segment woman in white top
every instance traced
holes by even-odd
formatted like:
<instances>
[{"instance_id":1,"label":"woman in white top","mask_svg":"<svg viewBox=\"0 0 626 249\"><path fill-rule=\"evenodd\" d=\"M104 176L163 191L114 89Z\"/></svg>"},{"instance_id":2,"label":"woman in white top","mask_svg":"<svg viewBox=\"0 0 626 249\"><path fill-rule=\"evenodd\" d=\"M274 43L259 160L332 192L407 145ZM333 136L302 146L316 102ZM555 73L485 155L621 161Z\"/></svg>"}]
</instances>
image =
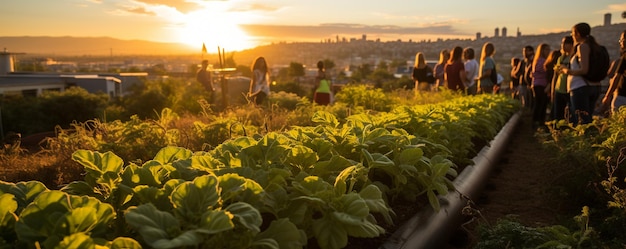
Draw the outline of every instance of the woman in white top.
<instances>
[{"instance_id":1,"label":"woman in white top","mask_svg":"<svg viewBox=\"0 0 626 249\"><path fill-rule=\"evenodd\" d=\"M269 73L268 68L266 61L263 57L258 57L254 62L252 66L253 75L250 83L250 87L248 97L253 100L255 104L261 105L270 93Z\"/></svg>"},{"instance_id":2,"label":"woman in white top","mask_svg":"<svg viewBox=\"0 0 626 249\"><path fill-rule=\"evenodd\" d=\"M573 113L570 113L575 117L574 124L584 124L591 123L596 102L600 94L600 86L599 82L589 82L582 76L586 75L589 69L591 46L598 46L594 37L590 35L591 27L586 23L577 23L572 29L572 35L575 45L575 50L573 55L570 60L570 67L561 66L562 73L567 74L567 86L570 97Z\"/></svg>"}]
</instances>

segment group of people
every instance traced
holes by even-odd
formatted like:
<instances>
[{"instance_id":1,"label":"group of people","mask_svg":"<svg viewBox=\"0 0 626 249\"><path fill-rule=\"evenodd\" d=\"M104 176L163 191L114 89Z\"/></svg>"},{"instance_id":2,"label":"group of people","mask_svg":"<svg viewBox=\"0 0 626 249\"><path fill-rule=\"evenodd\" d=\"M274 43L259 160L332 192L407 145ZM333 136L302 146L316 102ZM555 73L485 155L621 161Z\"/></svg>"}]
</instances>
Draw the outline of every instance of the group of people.
<instances>
[{"instance_id":1,"label":"group of people","mask_svg":"<svg viewBox=\"0 0 626 249\"><path fill-rule=\"evenodd\" d=\"M532 110L533 129L545 124L547 116L547 107L551 107L550 120L566 120L575 124L586 124L591 122L594 112L610 109L613 113L621 106L626 104L626 86L622 86L624 81L624 72L626 68L626 59L625 30L619 38L621 57L613 62L607 72L610 82L609 89L597 109L596 104L601 94L601 86L600 81L589 77L592 52L602 48L591 34L591 27L586 23L578 23L572 27L571 34L562 38L560 49L552 50L548 44L542 43L535 48L531 46L525 46L522 51L523 58L511 58L510 87L512 97L520 100L523 106ZM492 43L487 42L483 45L479 61L474 58L474 49L455 47L450 51L442 50L437 64L432 68L427 64L422 52L417 52L412 75L416 90L435 90L442 86L455 91L462 91L469 95L499 93L502 77L498 75L494 58L495 48Z\"/></svg>"},{"instance_id":2,"label":"group of people","mask_svg":"<svg viewBox=\"0 0 626 249\"><path fill-rule=\"evenodd\" d=\"M525 46L522 51L523 58L511 58L510 87L512 97L520 100L524 107L532 109L533 127L535 128L545 123L548 105L551 104L551 120L565 120L577 124L590 123L601 93L600 81L590 81L586 76L590 68L592 51L600 46L591 34L591 27L586 23L578 23L572 27L571 35L562 38L560 49L553 51L547 43L538 44L536 51L532 46ZM483 45L479 61L475 60L475 51L472 47L463 48L456 46L451 51L442 50L437 64L432 68L428 65L422 52L416 54L412 75L415 89L436 91L440 86L456 91L462 91L469 95L499 93L501 77L497 73L496 64L493 57L496 51L493 43L487 42ZM626 89L624 85L626 65L626 30L619 37L620 57L612 63L607 73L610 79L610 85L599 106L599 110L610 109L613 113L621 106L626 105ZM258 105L264 102L270 92L269 70L264 57L258 57L253 64L248 98ZM331 83L326 74L323 61L319 61L315 87L314 102L321 105L329 105L332 101ZM215 89L207 69L208 61L204 60L197 74L198 81L213 95Z\"/></svg>"},{"instance_id":3,"label":"group of people","mask_svg":"<svg viewBox=\"0 0 626 249\"><path fill-rule=\"evenodd\" d=\"M572 27L571 35L563 37L558 50L552 50L548 44L543 43L538 45L536 50L531 46L524 47L522 51L523 59L511 58L511 81L510 85L512 97L519 99L524 106L532 109L533 129L541 126L546 122L548 105L551 104L551 114L549 118L553 120L564 120L576 124L586 124L592 122L594 113L608 110L612 112L617 111L619 107L626 104L626 86L622 87L624 79L624 71L626 66L624 53L626 49L624 42L626 31L622 32L619 40L620 46L620 58L614 61L606 74L610 80L610 87L599 105L598 100L601 94L601 80L588 78L591 66L598 66L596 62L592 62L592 54L601 50L601 46L591 34L591 27L586 23L578 23Z\"/></svg>"},{"instance_id":4,"label":"group of people","mask_svg":"<svg viewBox=\"0 0 626 249\"><path fill-rule=\"evenodd\" d=\"M254 103L258 105L262 104L270 93L270 81L267 63L264 57L257 57L254 61L251 67L252 73L249 90L247 94L247 98ZM196 73L196 79L205 89L209 93L208 100L209 103L213 103L215 96L215 88L212 74L209 70L209 60L203 60L201 66Z\"/></svg>"},{"instance_id":5,"label":"group of people","mask_svg":"<svg viewBox=\"0 0 626 249\"><path fill-rule=\"evenodd\" d=\"M267 63L264 57L257 57L254 61L251 67L252 75L249 90L246 96L250 101L257 105L261 105L266 100L270 93L270 75ZM323 61L319 61L317 64L318 71L315 82L314 102L319 105L328 105L333 101L332 86L329 77L327 77ZM208 68L209 63L208 60L203 60L201 68L196 73L196 79L205 89L209 94L209 102L212 103L215 92L215 88L213 82L212 75Z\"/></svg>"},{"instance_id":6,"label":"group of people","mask_svg":"<svg viewBox=\"0 0 626 249\"><path fill-rule=\"evenodd\" d=\"M457 46L450 51L445 49L440 52L437 64L432 68L428 65L422 52L417 52L412 74L412 78L415 84L414 89L436 91L440 86L455 91L461 91L471 95L479 93L498 93L500 86L500 80L497 73L495 60L492 58L495 53L495 48L492 43L488 42L483 45L479 62L475 58L475 53L474 49L470 47L464 48Z\"/></svg>"}]
</instances>

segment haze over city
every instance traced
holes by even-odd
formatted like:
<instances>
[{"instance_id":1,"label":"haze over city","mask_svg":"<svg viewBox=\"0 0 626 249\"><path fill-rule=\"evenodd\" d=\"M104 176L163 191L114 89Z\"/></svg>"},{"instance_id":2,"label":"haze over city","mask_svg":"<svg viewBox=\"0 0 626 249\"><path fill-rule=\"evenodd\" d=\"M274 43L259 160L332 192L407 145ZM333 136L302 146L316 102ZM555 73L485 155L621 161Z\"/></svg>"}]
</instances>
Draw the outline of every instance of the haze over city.
<instances>
[{"instance_id":1,"label":"haze over city","mask_svg":"<svg viewBox=\"0 0 626 249\"><path fill-rule=\"evenodd\" d=\"M309 1L270 0L264 1L238 0L56 0L22 0L5 2L0 10L0 20L4 24L2 36L47 36L110 37L120 39L183 43L193 47L200 47L204 43L210 52L215 52L218 45L230 51L241 50L276 42L288 42L332 40L339 38L359 38L366 33L368 39L393 40L430 40L454 38L467 39L475 37L478 31L487 36L493 35L494 29L506 27L511 36L519 30L523 35L540 34L569 30L575 23L586 22L593 26L601 25L603 14L611 14L617 22L626 8L626 3L619 0L585 1L567 4L562 2L531 0L513 2L505 1L496 2L484 0L466 1L443 0L439 1L385 1L361 0L331 1L327 0Z\"/></svg>"}]
</instances>

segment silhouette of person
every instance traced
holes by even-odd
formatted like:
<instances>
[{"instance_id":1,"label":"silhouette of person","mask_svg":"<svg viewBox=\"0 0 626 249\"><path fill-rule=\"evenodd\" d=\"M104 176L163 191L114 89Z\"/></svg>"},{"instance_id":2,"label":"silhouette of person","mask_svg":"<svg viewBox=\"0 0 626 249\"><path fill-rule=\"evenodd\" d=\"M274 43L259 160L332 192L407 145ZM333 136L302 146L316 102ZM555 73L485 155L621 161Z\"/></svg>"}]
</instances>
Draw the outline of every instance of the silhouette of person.
<instances>
[{"instance_id":1,"label":"silhouette of person","mask_svg":"<svg viewBox=\"0 0 626 249\"><path fill-rule=\"evenodd\" d=\"M250 87L248 95L249 98L252 99L255 104L258 105L262 104L266 100L270 93L269 70L266 61L264 57L257 57L254 61L251 68L253 73L252 78L250 82Z\"/></svg>"},{"instance_id":2,"label":"silhouette of person","mask_svg":"<svg viewBox=\"0 0 626 249\"><path fill-rule=\"evenodd\" d=\"M201 67L196 73L196 79L204 88L209 94L208 101L211 105L213 103L215 95L215 88L213 84L212 74L208 70L209 61L207 60L203 60L201 66Z\"/></svg>"},{"instance_id":3,"label":"silhouette of person","mask_svg":"<svg viewBox=\"0 0 626 249\"><path fill-rule=\"evenodd\" d=\"M445 66L444 70L445 72L444 76L445 76L446 87L451 90L455 91L459 90L465 92L465 86L463 83L466 76L465 67L462 58L463 48L457 46L453 48L453 49L449 60Z\"/></svg>"},{"instance_id":4,"label":"silhouette of person","mask_svg":"<svg viewBox=\"0 0 626 249\"><path fill-rule=\"evenodd\" d=\"M440 51L439 59L438 63L434 66L435 84L431 86L431 91L437 91L439 87L444 86L445 86L445 73L444 68L450 57L450 52L446 49Z\"/></svg>"},{"instance_id":5,"label":"silhouette of person","mask_svg":"<svg viewBox=\"0 0 626 249\"><path fill-rule=\"evenodd\" d=\"M433 69L426 63L425 58L422 52L418 52L416 55L415 61L412 73L412 78L415 83L415 89L418 91L423 90L424 86L429 86L435 83L435 79L433 73Z\"/></svg>"},{"instance_id":6,"label":"silhouette of person","mask_svg":"<svg viewBox=\"0 0 626 249\"><path fill-rule=\"evenodd\" d=\"M570 106L570 98L569 94L567 90L567 75L558 70L561 66L569 67L570 60L572 55L574 42L572 36L566 36L562 39L561 46L561 56L557 60L555 67L555 77L553 78L552 85L551 97L553 105L553 119L557 120L561 120L565 119L565 111L568 106Z\"/></svg>"},{"instance_id":7,"label":"silhouette of person","mask_svg":"<svg viewBox=\"0 0 626 249\"><path fill-rule=\"evenodd\" d=\"M466 79L465 79L467 91L467 95L475 95L477 91L476 79L478 76L479 64L475 58L475 52L473 48L464 48L463 55L465 62Z\"/></svg>"},{"instance_id":8,"label":"silhouette of person","mask_svg":"<svg viewBox=\"0 0 626 249\"><path fill-rule=\"evenodd\" d=\"M607 109L610 104L611 112L612 114L618 111L620 107L626 105L626 85L626 29L621 34L619 41L620 49L620 58L617 60L614 71L610 80L610 84L606 94L602 100L603 109Z\"/></svg>"},{"instance_id":9,"label":"silhouette of person","mask_svg":"<svg viewBox=\"0 0 626 249\"><path fill-rule=\"evenodd\" d=\"M496 65L494 60L492 56L495 54L495 48L493 44L489 42L485 42L482 48L480 62L480 66L478 79L478 93L493 93L495 87L497 83L497 78Z\"/></svg>"},{"instance_id":10,"label":"silhouette of person","mask_svg":"<svg viewBox=\"0 0 626 249\"><path fill-rule=\"evenodd\" d=\"M551 50L549 44L543 43L537 46L537 53L533 61L532 68L532 89L534 105L533 106L533 121L532 126L534 130L545 123L546 110L548 101L547 91L549 90L545 87L548 85L547 71L546 73L545 66L546 60L549 55Z\"/></svg>"},{"instance_id":11,"label":"silhouette of person","mask_svg":"<svg viewBox=\"0 0 626 249\"><path fill-rule=\"evenodd\" d=\"M316 77L316 84L314 96L314 102L319 105L329 105L331 102L331 84L326 75L325 67L323 61L318 61L317 63L318 73Z\"/></svg>"}]
</instances>

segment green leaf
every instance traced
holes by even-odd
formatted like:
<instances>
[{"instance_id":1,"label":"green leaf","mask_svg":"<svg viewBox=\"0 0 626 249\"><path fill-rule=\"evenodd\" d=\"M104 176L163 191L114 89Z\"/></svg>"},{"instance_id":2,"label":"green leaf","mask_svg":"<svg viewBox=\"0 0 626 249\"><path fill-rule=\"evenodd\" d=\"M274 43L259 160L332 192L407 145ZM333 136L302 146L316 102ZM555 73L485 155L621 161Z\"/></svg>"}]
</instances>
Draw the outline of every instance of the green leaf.
<instances>
[{"instance_id":1,"label":"green leaf","mask_svg":"<svg viewBox=\"0 0 626 249\"><path fill-rule=\"evenodd\" d=\"M70 209L68 207L67 196L64 192L57 191L42 192L32 203L23 210L18 221L15 225L16 232L20 240L32 243L37 241L42 242L47 238L55 234L56 225L58 220L62 218L65 213Z\"/></svg>"},{"instance_id":2,"label":"green leaf","mask_svg":"<svg viewBox=\"0 0 626 249\"><path fill-rule=\"evenodd\" d=\"M157 187L161 186L161 180L168 172L160 165L147 165L145 164L140 167L134 164L128 166L123 170L122 175L122 183L128 186L134 187L138 185L145 185Z\"/></svg>"},{"instance_id":3,"label":"green leaf","mask_svg":"<svg viewBox=\"0 0 626 249\"><path fill-rule=\"evenodd\" d=\"M265 238L267 239L260 239L255 241L251 244L251 248L266 249L281 249L280 245L275 240L270 238Z\"/></svg>"},{"instance_id":4,"label":"green leaf","mask_svg":"<svg viewBox=\"0 0 626 249\"><path fill-rule=\"evenodd\" d=\"M133 190L134 195L139 201L139 202L143 204L148 203L152 203L158 210L164 211L171 210L173 207L170 201L169 197L170 193L167 193L164 189L143 185L135 187Z\"/></svg>"},{"instance_id":5,"label":"green leaf","mask_svg":"<svg viewBox=\"0 0 626 249\"><path fill-rule=\"evenodd\" d=\"M168 164L176 162L174 161L190 159L192 156L192 151L185 148L179 147L169 146L163 148L158 152L154 158L154 160L159 162L163 164Z\"/></svg>"},{"instance_id":6,"label":"green leaf","mask_svg":"<svg viewBox=\"0 0 626 249\"><path fill-rule=\"evenodd\" d=\"M422 149L420 148L405 148L407 149L403 149L395 159L397 164L415 165L419 163L422 159L423 155L424 154Z\"/></svg>"},{"instance_id":7,"label":"green leaf","mask_svg":"<svg viewBox=\"0 0 626 249\"><path fill-rule=\"evenodd\" d=\"M33 243L36 241L52 241L56 238L61 239L76 232L85 232L91 234L91 236L103 236L108 233L107 228L110 221L114 219L116 215L111 205L101 202L93 197L81 196L73 196L57 190L42 192L32 203L23 210L16 225L16 232L21 240L27 241Z\"/></svg>"},{"instance_id":8,"label":"green leaf","mask_svg":"<svg viewBox=\"0 0 626 249\"><path fill-rule=\"evenodd\" d=\"M192 247L197 246L202 243L202 238L194 231L186 231L178 236L172 239L159 239L152 242L148 244L157 249L184 248L189 246Z\"/></svg>"},{"instance_id":9,"label":"green leaf","mask_svg":"<svg viewBox=\"0 0 626 249\"><path fill-rule=\"evenodd\" d=\"M221 199L225 202L233 202L242 201L254 204L260 203L264 193L263 187L253 180L243 177L237 174L228 173L230 174L225 174L218 177L220 191L221 195Z\"/></svg>"},{"instance_id":10,"label":"green leaf","mask_svg":"<svg viewBox=\"0 0 626 249\"><path fill-rule=\"evenodd\" d=\"M121 171L124 164L123 160L112 152L103 153L86 150L78 150L72 154L72 159L85 167L85 169L92 178L100 183L107 183L114 182L117 178ZM107 173L113 173L111 174L105 174Z\"/></svg>"},{"instance_id":11,"label":"green leaf","mask_svg":"<svg viewBox=\"0 0 626 249\"><path fill-rule=\"evenodd\" d=\"M126 222L137 230L147 244L155 248L172 248L197 245L201 243L201 239L192 231L181 232L179 221L171 214L167 212L157 210L152 204L143 204L137 207L133 207L129 208L125 216Z\"/></svg>"},{"instance_id":12,"label":"green leaf","mask_svg":"<svg viewBox=\"0 0 626 249\"><path fill-rule=\"evenodd\" d=\"M329 112L323 111L318 111L313 114L312 118L312 122L329 126L335 128L339 126L339 122L335 116Z\"/></svg>"},{"instance_id":13,"label":"green leaf","mask_svg":"<svg viewBox=\"0 0 626 249\"><path fill-rule=\"evenodd\" d=\"M96 215L97 210L92 207L79 207L72 210L66 214L64 219L62 225L67 230L67 234L73 234L83 232L88 232L92 230L96 226L98 221Z\"/></svg>"},{"instance_id":14,"label":"green leaf","mask_svg":"<svg viewBox=\"0 0 626 249\"><path fill-rule=\"evenodd\" d=\"M0 181L0 192L8 193L13 194L18 204L18 207L15 214L18 214L29 204L41 193L49 189L42 183L38 181L31 181L25 182L11 183Z\"/></svg>"},{"instance_id":15,"label":"green leaf","mask_svg":"<svg viewBox=\"0 0 626 249\"><path fill-rule=\"evenodd\" d=\"M217 177L210 175L206 175L195 178L192 182L186 182L178 186L172 193L170 197L171 201L174 206L174 211L189 222L197 222L198 220L206 210L216 207L220 198L219 194Z\"/></svg>"},{"instance_id":16,"label":"green leaf","mask_svg":"<svg viewBox=\"0 0 626 249\"><path fill-rule=\"evenodd\" d=\"M333 186L316 176L307 176L300 182L293 182L293 186L298 190L302 192L306 196L314 196L321 193L326 193L333 190Z\"/></svg>"},{"instance_id":17,"label":"green leaf","mask_svg":"<svg viewBox=\"0 0 626 249\"><path fill-rule=\"evenodd\" d=\"M219 160L218 160L211 155L209 154L204 154L202 155L193 155L191 158L191 168L199 170L210 173L212 173L216 170L222 165Z\"/></svg>"},{"instance_id":18,"label":"green leaf","mask_svg":"<svg viewBox=\"0 0 626 249\"><path fill-rule=\"evenodd\" d=\"M226 211L222 210L207 210L202 216L200 222L200 226L197 230L198 232L206 234L214 234L233 229L235 226L232 221L233 215Z\"/></svg>"},{"instance_id":19,"label":"green leaf","mask_svg":"<svg viewBox=\"0 0 626 249\"><path fill-rule=\"evenodd\" d=\"M270 239L278 243L278 248L283 249L298 249L302 248L307 245L307 237L304 231L300 230L289 219L283 218L276 220L272 221L269 226L266 230L257 235L257 240L253 244L254 246L258 241L262 241ZM267 247L270 248L275 248L273 247Z\"/></svg>"},{"instance_id":20,"label":"green leaf","mask_svg":"<svg viewBox=\"0 0 626 249\"><path fill-rule=\"evenodd\" d=\"M54 247L56 249L89 249L96 248L96 244L95 244L93 239L88 235L84 233L75 233L64 237L61 242Z\"/></svg>"},{"instance_id":21,"label":"green leaf","mask_svg":"<svg viewBox=\"0 0 626 249\"><path fill-rule=\"evenodd\" d=\"M225 210L231 213L234 217L237 222L242 225L247 229L251 231L256 234L256 233L260 232L260 227L263 221L260 212L254 207L247 203L243 202L239 202L231 204Z\"/></svg>"},{"instance_id":22,"label":"green leaf","mask_svg":"<svg viewBox=\"0 0 626 249\"><path fill-rule=\"evenodd\" d=\"M305 146L299 145L295 145L289 150L286 156L286 162L292 165L294 165L302 169L306 169L317 162L319 158L318 157L317 153L310 148Z\"/></svg>"},{"instance_id":23,"label":"green leaf","mask_svg":"<svg viewBox=\"0 0 626 249\"><path fill-rule=\"evenodd\" d=\"M109 244L110 249L142 249L141 245L135 240L131 238L123 237L117 237L111 242Z\"/></svg>"},{"instance_id":24,"label":"green leaf","mask_svg":"<svg viewBox=\"0 0 626 249\"><path fill-rule=\"evenodd\" d=\"M338 249L347 246L348 240L348 236L347 232L342 224L337 222L333 219L327 216L320 219L314 220L312 226L314 235L319 246L324 249Z\"/></svg>"},{"instance_id":25,"label":"green leaf","mask_svg":"<svg viewBox=\"0 0 626 249\"><path fill-rule=\"evenodd\" d=\"M391 216L393 210L388 206L383 198L382 192L377 186L373 185L368 185L358 193L365 202L371 212L374 212L382 214L385 220L389 224L393 224L393 220Z\"/></svg>"},{"instance_id":26,"label":"green leaf","mask_svg":"<svg viewBox=\"0 0 626 249\"><path fill-rule=\"evenodd\" d=\"M439 199L438 199L436 194L432 190L428 190L427 192L427 196L430 204L434 210L438 212L440 210L440 206Z\"/></svg>"},{"instance_id":27,"label":"green leaf","mask_svg":"<svg viewBox=\"0 0 626 249\"><path fill-rule=\"evenodd\" d=\"M354 165L351 161L340 155L333 155L329 161L320 161L316 163L313 167L312 174L317 176L324 177L335 174L353 165Z\"/></svg>"},{"instance_id":28,"label":"green leaf","mask_svg":"<svg viewBox=\"0 0 626 249\"><path fill-rule=\"evenodd\" d=\"M17 201L15 199L14 195L6 193L4 194L0 194L0 234L3 234L0 237L0 241L2 240L2 237L8 237L10 233L10 235L15 237L15 224L19 217L15 213L18 207ZM0 249L2 247L0 242Z\"/></svg>"},{"instance_id":29,"label":"green leaf","mask_svg":"<svg viewBox=\"0 0 626 249\"><path fill-rule=\"evenodd\" d=\"M74 195L85 195L94 197L98 197L100 194L94 192L94 187L92 186L88 183L84 181L75 181L70 183L62 188L61 187L61 191Z\"/></svg>"},{"instance_id":30,"label":"green leaf","mask_svg":"<svg viewBox=\"0 0 626 249\"><path fill-rule=\"evenodd\" d=\"M336 212L333 212L333 217L339 221L343 223L353 225L362 223L369 214L369 209L365 201L357 193L353 193L342 195L337 201L341 204L337 206L339 207Z\"/></svg>"}]
</instances>

